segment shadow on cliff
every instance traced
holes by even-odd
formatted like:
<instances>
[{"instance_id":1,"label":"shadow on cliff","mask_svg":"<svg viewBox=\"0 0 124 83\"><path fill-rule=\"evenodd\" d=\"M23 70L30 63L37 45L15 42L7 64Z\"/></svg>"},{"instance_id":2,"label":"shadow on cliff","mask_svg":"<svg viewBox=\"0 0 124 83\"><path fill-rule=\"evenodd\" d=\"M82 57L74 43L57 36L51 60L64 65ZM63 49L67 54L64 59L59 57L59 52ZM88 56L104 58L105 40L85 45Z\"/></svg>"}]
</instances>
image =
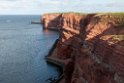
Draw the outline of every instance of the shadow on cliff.
<instances>
[{"instance_id":1,"label":"shadow on cliff","mask_svg":"<svg viewBox=\"0 0 124 83\"><path fill-rule=\"evenodd\" d=\"M109 45L108 41L110 40L111 42L111 38L107 39L109 40L105 40L101 39L102 36L111 35L123 35L124 33L120 33L121 30L124 30L124 28L118 28L113 26L113 27L108 28L101 33L91 38L87 41L86 39L88 34L90 33L92 29L96 29L94 27L96 26L90 27L92 28L88 31L86 31L87 26L90 22L92 18L95 14L91 14L93 15L89 15L85 20L81 20L80 23L80 28L81 26L79 34L76 34L71 37L67 39L63 42L59 42L57 46L58 48L58 54L57 52L58 58L66 60L64 59L71 59L65 67L65 75L66 83L71 83L72 79L72 76L74 72L75 61L75 57L79 56L75 54L74 51L75 50L77 49L78 51L79 49L76 48L78 47L83 47L86 41L87 42L92 44L92 49L90 50L92 54L96 54L97 53L102 56L98 56L98 57L102 57L103 58L103 62L105 62L107 64L112 64L114 66L118 64L114 63L115 62L117 62L120 58L117 59L114 53L115 53L116 47L116 46L121 45L119 46L124 45L124 41L123 40L116 42L115 40L114 43L111 45ZM93 73L97 75L97 77L93 79L91 75L91 79L90 80L87 76L85 79L86 79L90 82L88 83L109 83L109 81L113 81L111 82L114 83L116 82L110 79L113 79L114 73L112 72L111 74L110 71L107 69L103 70L104 68L102 69L98 67L95 67L97 68L93 71L98 71L96 72L100 74L99 75L95 73ZM79 43L73 42L77 39L74 38L79 38L83 40L81 41L77 42ZM119 71L115 66L115 69L113 69L114 72ZM124 61L120 61L121 64L124 64ZM68 31L67 33L72 33ZM116 60L113 62L112 60ZM78 82L74 82L72 83L76 83ZM76 47L74 46L78 46ZM73 56L72 54L73 52ZM111 23L110 24L111 26ZM112 41L113 43L113 40ZM113 56L113 59L112 58Z\"/></svg>"},{"instance_id":2,"label":"shadow on cliff","mask_svg":"<svg viewBox=\"0 0 124 83\"><path fill-rule=\"evenodd\" d=\"M56 30L60 27L59 26L61 17L61 13L60 15L55 17L54 19L50 20L51 21L46 23L48 23L47 26L47 28L44 23L45 23L45 19L43 19L43 25L45 26L44 29L46 28L50 30ZM56 28L57 28L57 29L56 29Z\"/></svg>"}]
</instances>

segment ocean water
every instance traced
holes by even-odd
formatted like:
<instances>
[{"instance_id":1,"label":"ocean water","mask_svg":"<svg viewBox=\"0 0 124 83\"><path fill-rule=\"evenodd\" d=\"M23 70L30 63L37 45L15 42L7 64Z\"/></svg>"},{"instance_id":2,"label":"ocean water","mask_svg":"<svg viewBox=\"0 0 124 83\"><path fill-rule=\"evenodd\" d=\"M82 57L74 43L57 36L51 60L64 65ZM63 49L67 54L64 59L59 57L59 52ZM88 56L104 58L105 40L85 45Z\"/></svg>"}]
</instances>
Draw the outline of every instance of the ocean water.
<instances>
[{"instance_id":1,"label":"ocean water","mask_svg":"<svg viewBox=\"0 0 124 83\"><path fill-rule=\"evenodd\" d=\"M54 42L58 37L58 33L57 32L47 31L43 32L42 27L40 24L31 24L31 21L38 21L40 20L40 16L32 15L23 15L11 16L5 15L7 16L0 16L0 83L50 83L46 81L46 80L51 77L56 77L59 75L58 68L46 63L45 59L44 58L48 53L49 50L52 46Z\"/></svg>"}]
</instances>

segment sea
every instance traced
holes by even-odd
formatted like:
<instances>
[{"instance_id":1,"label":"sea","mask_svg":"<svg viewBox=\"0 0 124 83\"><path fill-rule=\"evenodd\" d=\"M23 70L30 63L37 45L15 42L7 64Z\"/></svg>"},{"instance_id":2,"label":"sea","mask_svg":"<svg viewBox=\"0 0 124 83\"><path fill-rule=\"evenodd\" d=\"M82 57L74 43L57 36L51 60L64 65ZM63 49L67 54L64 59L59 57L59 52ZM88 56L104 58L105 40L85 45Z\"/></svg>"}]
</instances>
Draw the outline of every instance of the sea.
<instances>
[{"instance_id":1,"label":"sea","mask_svg":"<svg viewBox=\"0 0 124 83\"><path fill-rule=\"evenodd\" d=\"M39 15L0 15L0 83L49 83L48 80L50 78L56 78L60 75L59 68L57 67L47 63L45 59L45 55L46 57L48 53L55 41L58 37L58 32L52 31L44 31L41 24L31 24L31 21L40 21L41 16Z\"/></svg>"}]
</instances>

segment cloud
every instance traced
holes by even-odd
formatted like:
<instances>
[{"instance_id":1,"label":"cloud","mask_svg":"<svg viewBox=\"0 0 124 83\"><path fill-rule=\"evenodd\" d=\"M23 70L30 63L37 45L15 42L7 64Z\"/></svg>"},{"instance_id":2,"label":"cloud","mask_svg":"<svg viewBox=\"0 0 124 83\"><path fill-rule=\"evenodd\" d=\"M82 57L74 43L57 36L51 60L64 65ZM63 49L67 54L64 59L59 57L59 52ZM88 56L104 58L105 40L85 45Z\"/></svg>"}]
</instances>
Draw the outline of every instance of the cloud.
<instances>
[{"instance_id":1,"label":"cloud","mask_svg":"<svg viewBox=\"0 0 124 83\"><path fill-rule=\"evenodd\" d=\"M5 9L23 9L24 8L31 9L34 8L32 9L36 8L34 9L38 8L42 8L40 7L45 6L59 4L59 2L58 1L44 0L46 1L34 0L3 0L1 1L0 2L0 9L4 8ZM41 5L40 6L40 4L41 4Z\"/></svg>"},{"instance_id":2,"label":"cloud","mask_svg":"<svg viewBox=\"0 0 124 83\"><path fill-rule=\"evenodd\" d=\"M71 11L88 12L93 12L110 11L124 11L123 4L124 6L124 1L122 0L116 1L118 0L0 0L0 11L3 11L1 12L0 13L1 14L9 14L7 13L12 14L38 14L46 12L56 12Z\"/></svg>"}]
</instances>

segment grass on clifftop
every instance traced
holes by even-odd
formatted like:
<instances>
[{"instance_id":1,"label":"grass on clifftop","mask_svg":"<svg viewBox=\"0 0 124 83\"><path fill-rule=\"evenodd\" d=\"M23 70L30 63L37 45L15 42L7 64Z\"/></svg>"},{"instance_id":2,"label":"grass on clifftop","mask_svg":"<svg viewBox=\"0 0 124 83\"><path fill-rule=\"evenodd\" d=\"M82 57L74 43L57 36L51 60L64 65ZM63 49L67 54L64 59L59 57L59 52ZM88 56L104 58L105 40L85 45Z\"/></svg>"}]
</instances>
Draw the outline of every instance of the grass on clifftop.
<instances>
[{"instance_id":1,"label":"grass on clifftop","mask_svg":"<svg viewBox=\"0 0 124 83\"><path fill-rule=\"evenodd\" d=\"M124 39L124 35L112 35L113 40L123 41Z\"/></svg>"},{"instance_id":2,"label":"grass on clifftop","mask_svg":"<svg viewBox=\"0 0 124 83\"><path fill-rule=\"evenodd\" d=\"M124 13L114 13L110 14L112 17L116 19L116 21L115 21L117 25L117 27L124 27Z\"/></svg>"},{"instance_id":3,"label":"grass on clifftop","mask_svg":"<svg viewBox=\"0 0 124 83\"><path fill-rule=\"evenodd\" d=\"M79 12L75 12L72 11L68 12L49 12L45 14L66 14L70 13L81 14L104 14L117 15L123 15L124 13L124 12L101 12L91 13Z\"/></svg>"},{"instance_id":4,"label":"grass on clifftop","mask_svg":"<svg viewBox=\"0 0 124 83\"><path fill-rule=\"evenodd\" d=\"M104 16L99 20L103 23L107 23L109 21L115 21L115 23L117 26L115 27L124 27L124 12L113 12L109 13L111 12L101 13L90 13L76 12L52 12L54 13L50 12L52 13L45 13L48 14L67 14L72 13L81 15L92 14L96 14L96 16Z\"/></svg>"},{"instance_id":5,"label":"grass on clifftop","mask_svg":"<svg viewBox=\"0 0 124 83\"><path fill-rule=\"evenodd\" d=\"M117 28L120 27L124 27L124 12L119 12L121 13L117 12L118 13L114 12L116 13L97 13L96 16L102 17L99 21L103 23L114 22Z\"/></svg>"},{"instance_id":6,"label":"grass on clifftop","mask_svg":"<svg viewBox=\"0 0 124 83\"><path fill-rule=\"evenodd\" d=\"M99 39L105 40L109 40L109 38L113 40L120 41L124 41L124 35L107 35L103 36Z\"/></svg>"},{"instance_id":7,"label":"grass on clifftop","mask_svg":"<svg viewBox=\"0 0 124 83\"><path fill-rule=\"evenodd\" d=\"M51 12L49 13L44 13L47 14L67 14L71 13L83 15L88 13L78 12Z\"/></svg>"}]
</instances>

